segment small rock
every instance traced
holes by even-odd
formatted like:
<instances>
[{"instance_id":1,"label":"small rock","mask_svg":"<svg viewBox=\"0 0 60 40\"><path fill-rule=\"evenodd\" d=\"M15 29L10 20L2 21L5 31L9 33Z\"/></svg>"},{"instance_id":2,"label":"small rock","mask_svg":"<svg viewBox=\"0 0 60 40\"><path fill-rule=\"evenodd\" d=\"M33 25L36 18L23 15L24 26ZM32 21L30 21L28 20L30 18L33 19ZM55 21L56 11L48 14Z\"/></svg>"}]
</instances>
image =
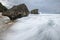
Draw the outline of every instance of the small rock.
<instances>
[{"instance_id":1,"label":"small rock","mask_svg":"<svg viewBox=\"0 0 60 40\"><path fill-rule=\"evenodd\" d=\"M38 11L38 9L33 9L35 10L31 10L31 14L39 14Z\"/></svg>"}]
</instances>

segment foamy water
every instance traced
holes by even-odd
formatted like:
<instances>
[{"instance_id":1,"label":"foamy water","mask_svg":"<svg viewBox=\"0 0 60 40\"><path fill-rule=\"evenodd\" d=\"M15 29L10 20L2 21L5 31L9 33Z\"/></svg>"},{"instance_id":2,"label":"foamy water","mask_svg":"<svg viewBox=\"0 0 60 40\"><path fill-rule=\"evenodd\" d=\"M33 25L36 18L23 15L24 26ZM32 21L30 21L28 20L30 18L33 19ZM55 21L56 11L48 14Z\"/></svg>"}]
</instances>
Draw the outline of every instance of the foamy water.
<instances>
[{"instance_id":1,"label":"foamy water","mask_svg":"<svg viewBox=\"0 0 60 40\"><path fill-rule=\"evenodd\" d=\"M39 14L33 15L35 14L31 14L27 17L24 17L16 20L16 23L13 25L8 29L2 33L3 35L2 34L0 39L3 40L60 40L60 14Z\"/></svg>"}]
</instances>

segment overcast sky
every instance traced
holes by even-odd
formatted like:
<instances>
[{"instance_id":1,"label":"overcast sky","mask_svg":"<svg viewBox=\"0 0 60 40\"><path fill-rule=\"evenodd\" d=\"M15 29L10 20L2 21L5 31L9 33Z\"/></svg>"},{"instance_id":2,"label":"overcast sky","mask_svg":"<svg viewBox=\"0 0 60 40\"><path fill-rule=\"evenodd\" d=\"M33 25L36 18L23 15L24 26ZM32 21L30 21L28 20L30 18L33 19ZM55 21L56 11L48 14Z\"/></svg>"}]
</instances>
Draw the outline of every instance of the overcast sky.
<instances>
[{"instance_id":1,"label":"overcast sky","mask_svg":"<svg viewBox=\"0 0 60 40\"><path fill-rule=\"evenodd\" d=\"M60 0L0 0L1 3L2 1L2 4L9 8L10 8L14 5L16 5L24 3L26 4L29 10L35 9L35 8L39 9L39 11L43 12L56 13L60 13Z\"/></svg>"}]
</instances>

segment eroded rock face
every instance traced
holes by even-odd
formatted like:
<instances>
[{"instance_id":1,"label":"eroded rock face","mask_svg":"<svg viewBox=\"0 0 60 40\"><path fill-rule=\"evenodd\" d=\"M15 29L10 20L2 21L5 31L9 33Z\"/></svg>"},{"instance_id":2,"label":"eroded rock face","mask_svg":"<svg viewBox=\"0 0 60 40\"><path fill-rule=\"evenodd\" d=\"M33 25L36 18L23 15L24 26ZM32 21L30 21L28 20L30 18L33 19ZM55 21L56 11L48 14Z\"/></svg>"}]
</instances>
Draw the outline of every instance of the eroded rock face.
<instances>
[{"instance_id":1,"label":"eroded rock face","mask_svg":"<svg viewBox=\"0 0 60 40\"><path fill-rule=\"evenodd\" d=\"M31 14L39 14L38 11L38 9L33 9L35 10L31 10Z\"/></svg>"},{"instance_id":2,"label":"eroded rock face","mask_svg":"<svg viewBox=\"0 0 60 40\"><path fill-rule=\"evenodd\" d=\"M18 18L25 17L23 16L28 16L29 12L29 11L26 5L24 4L19 4L21 5L14 6L10 9L7 11L2 13L2 15L7 16L12 20L14 20Z\"/></svg>"},{"instance_id":3,"label":"eroded rock face","mask_svg":"<svg viewBox=\"0 0 60 40\"><path fill-rule=\"evenodd\" d=\"M8 9L0 3L0 12L7 11Z\"/></svg>"}]
</instances>

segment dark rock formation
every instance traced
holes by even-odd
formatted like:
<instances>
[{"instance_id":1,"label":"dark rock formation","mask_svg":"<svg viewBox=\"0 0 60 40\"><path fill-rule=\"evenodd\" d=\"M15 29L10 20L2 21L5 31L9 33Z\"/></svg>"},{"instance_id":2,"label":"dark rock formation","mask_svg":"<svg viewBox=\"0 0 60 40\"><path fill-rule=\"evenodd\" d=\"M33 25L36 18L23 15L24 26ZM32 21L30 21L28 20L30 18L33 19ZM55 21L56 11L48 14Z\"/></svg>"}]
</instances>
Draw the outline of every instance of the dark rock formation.
<instances>
[{"instance_id":1,"label":"dark rock formation","mask_svg":"<svg viewBox=\"0 0 60 40\"><path fill-rule=\"evenodd\" d=\"M0 3L0 12L7 11L7 8Z\"/></svg>"},{"instance_id":2,"label":"dark rock formation","mask_svg":"<svg viewBox=\"0 0 60 40\"><path fill-rule=\"evenodd\" d=\"M31 10L31 14L39 14L38 11L38 9L33 9L35 10Z\"/></svg>"},{"instance_id":3,"label":"dark rock formation","mask_svg":"<svg viewBox=\"0 0 60 40\"><path fill-rule=\"evenodd\" d=\"M2 15L7 16L12 20L14 20L18 18L25 17L23 16L28 16L29 12L29 11L26 5L24 4L19 4L21 5L14 6L10 9L7 11L2 13Z\"/></svg>"}]
</instances>

